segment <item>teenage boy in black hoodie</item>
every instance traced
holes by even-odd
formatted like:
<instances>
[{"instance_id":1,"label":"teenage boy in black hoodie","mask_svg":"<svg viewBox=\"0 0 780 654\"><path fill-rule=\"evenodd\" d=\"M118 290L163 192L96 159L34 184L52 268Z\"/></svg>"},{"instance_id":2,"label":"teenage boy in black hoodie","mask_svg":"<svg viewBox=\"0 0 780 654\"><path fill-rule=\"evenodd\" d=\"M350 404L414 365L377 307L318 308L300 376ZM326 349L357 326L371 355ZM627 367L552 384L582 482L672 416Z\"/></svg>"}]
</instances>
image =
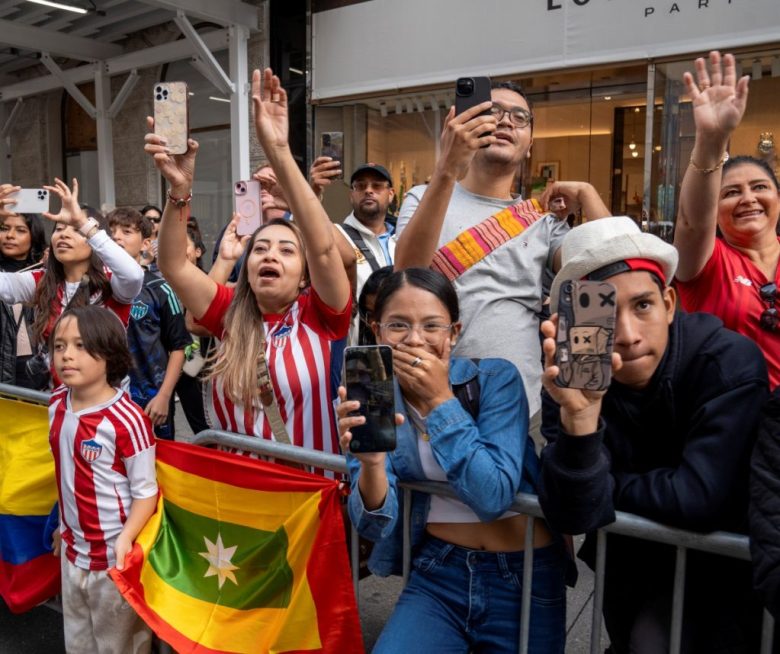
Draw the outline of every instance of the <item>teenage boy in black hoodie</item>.
<instances>
[{"instance_id":1,"label":"teenage boy in black hoodie","mask_svg":"<svg viewBox=\"0 0 780 654\"><path fill-rule=\"evenodd\" d=\"M746 530L749 461L760 411L768 395L767 369L761 351L752 341L724 328L720 320L710 315L676 313L675 292L670 286L678 260L676 249L656 237L642 232L630 218L614 216L573 228L562 243L562 267L551 287L551 307L556 307L563 280L593 279L611 282L617 289L612 383L605 392L558 388L554 381L560 370L554 365L555 323L547 320L542 326L546 367L543 379L543 433L549 443L542 453L541 504L550 525L564 533L588 533L615 520L616 509L685 529L742 531ZM675 553L674 547L610 534L607 548L604 615L614 653L668 651ZM751 593L749 563L692 551L688 554L682 652L753 652L760 637L761 605ZM593 568L595 557L595 537L590 534L579 554Z\"/></svg>"}]
</instances>

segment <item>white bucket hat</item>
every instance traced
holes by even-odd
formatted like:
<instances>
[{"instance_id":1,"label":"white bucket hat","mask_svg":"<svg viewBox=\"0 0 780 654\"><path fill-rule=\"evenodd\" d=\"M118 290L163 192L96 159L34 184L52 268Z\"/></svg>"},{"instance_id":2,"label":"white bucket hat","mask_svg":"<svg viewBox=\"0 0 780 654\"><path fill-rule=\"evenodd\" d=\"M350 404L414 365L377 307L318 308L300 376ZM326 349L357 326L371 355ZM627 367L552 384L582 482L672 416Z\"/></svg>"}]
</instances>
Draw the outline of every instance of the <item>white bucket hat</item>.
<instances>
[{"instance_id":1,"label":"white bucket hat","mask_svg":"<svg viewBox=\"0 0 780 654\"><path fill-rule=\"evenodd\" d=\"M616 216L591 221L574 228L565 236L561 248L561 258L562 266L553 281L550 294L552 312L557 311L559 290L562 283L567 280L579 280L607 265L629 259L646 259L656 262L664 272L666 284L670 283L675 273L678 261L678 253L676 248L654 235L642 232L633 220L627 216Z\"/></svg>"}]
</instances>

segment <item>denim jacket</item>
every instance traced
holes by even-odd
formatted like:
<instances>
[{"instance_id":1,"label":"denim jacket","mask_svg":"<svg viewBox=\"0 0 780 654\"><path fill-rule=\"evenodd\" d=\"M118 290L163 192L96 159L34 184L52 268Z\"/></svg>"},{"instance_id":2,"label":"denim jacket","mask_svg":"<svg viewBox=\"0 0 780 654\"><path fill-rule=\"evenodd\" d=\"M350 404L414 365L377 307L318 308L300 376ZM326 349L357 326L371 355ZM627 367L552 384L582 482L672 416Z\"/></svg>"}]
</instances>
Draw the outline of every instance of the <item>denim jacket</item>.
<instances>
[{"instance_id":1,"label":"denim jacket","mask_svg":"<svg viewBox=\"0 0 780 654\"><path fill-rule=\"evenodd\" d=\"M449 483L461 501L471 508L483 522L495 520L507 510L518 492L535 492L538 464L532 441L528 436L528 405L522 380L514 365L504 359L481 359L477 365L471 359L451 358L449 376L451 385L463 384L478 376L480 385L480 402L477 424L455 397L436 407L427 417L427 428L434 457L445 472ZM408 419L397 428L397 449L386 456L388 491L383 505L373 511L366 510L358 487L360 464L354 456L348 455L352 491L348 501L350 518L362 536L376 543L369 561L370 571L380 576L401 573L403 514L403 492L398 486L398 481L421 481L426 479L419 456L417 432ZM429 494L413 491L411 513L411 542L413 551L423 540L430 502ZM395 411L407 416L400 388L395 384Z\"/></svg>"}]
</instances>

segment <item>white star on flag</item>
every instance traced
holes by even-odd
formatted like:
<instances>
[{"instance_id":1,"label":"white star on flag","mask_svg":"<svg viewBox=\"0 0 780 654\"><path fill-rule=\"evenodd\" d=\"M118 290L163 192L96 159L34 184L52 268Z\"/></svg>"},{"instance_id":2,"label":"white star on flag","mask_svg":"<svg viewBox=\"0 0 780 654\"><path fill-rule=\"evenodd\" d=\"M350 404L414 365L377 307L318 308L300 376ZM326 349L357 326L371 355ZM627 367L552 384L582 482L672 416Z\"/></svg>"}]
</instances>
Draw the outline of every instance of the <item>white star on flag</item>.
<instances>
[{"instance_id":1,"label":"white star on flag","mask_svg":"<svg viewBox=\"0 0 780 654\"><path fill-rule=\"evenodd\" d=\"M232 571L240 568L232 564L231 559L235 553L237 546L225 548L222 541L220 532L214 544L204 536L204 539L208 552L198 553L209 562L209 566L203 577L218 575L218 587L221 589L226 579L230 579L234 584L238 585L236 578Z\"/></svg>"}]
</instances>

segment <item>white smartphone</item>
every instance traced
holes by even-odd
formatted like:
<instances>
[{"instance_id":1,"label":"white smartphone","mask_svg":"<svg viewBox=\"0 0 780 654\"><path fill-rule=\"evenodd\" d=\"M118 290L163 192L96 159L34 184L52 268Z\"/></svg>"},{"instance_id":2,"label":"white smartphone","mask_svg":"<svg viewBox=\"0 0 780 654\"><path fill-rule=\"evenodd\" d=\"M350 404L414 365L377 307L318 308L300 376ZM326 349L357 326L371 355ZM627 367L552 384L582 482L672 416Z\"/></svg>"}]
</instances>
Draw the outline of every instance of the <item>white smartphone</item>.
<instances>
[{"instance_id":1,"label":"white smartphone","mask_svg":"<svg viewBox=\"0 0 780 654\"><path fill-rule=\"evenodd\" d=\"M15 205L9 205L9 209L18 214L26 213L39 214L49 211L50 194L46 189L40 188L32 188L28 189L22 189L15 193L7 197L16 201Z\"/></svg>"},{"instance_id":2,"label":"white smartphone","mask_svg":"<svg viewBox=\"0 0 780 654\"><path fill-rule=\"evenodd\" d=\"M188 146L187 141L189 132L188 111L188 89L185 82L159 82L154 87L154 124L155 134L165 137L172 154L183 154L187 152Z\"/></svg>"},{"instance_id":3,"label":"white smartphone","mask_svg":"<svg viewBox=\"0 0 780 654\"><path fill-rule=\"evenodd\" d=\"M255 230L259 228L262 223L262 215L261 192L260 182L256 180L243 180L235 183L234 188L234 200L235 212L240 216L236 231L238 236L242 236L254 233Z\"/></svg>"}]
</instances>

